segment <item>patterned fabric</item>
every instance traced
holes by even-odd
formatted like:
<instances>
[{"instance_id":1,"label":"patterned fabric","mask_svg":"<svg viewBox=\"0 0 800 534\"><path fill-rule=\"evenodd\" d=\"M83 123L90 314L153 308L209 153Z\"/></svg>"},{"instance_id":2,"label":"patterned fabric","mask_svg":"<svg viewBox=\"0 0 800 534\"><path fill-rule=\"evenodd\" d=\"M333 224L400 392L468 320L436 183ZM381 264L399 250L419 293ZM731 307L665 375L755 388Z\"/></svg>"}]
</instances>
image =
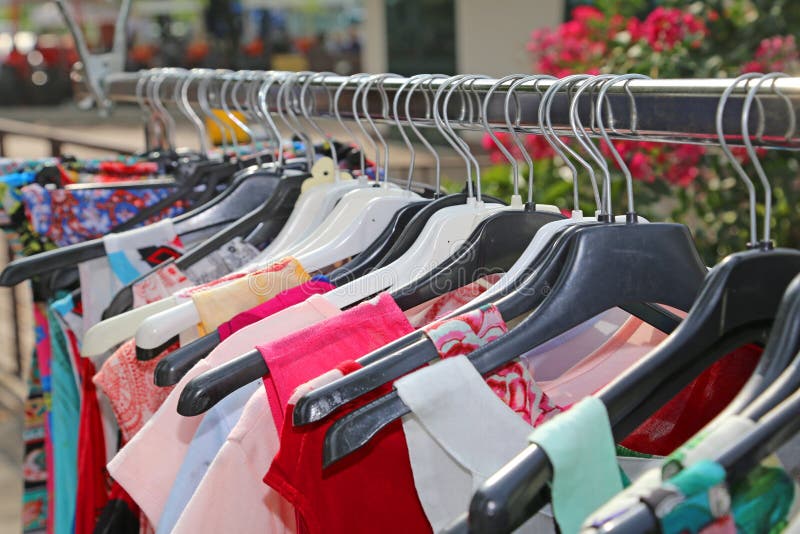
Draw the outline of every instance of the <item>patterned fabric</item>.
<instances>
[{"instance_id":1,"label":"patterned fabric","mask_svg":"<svg viewBox=\"0 0 800 534\"><path fill-rule=\"evenodd\" d=\"M133 307L136 308L154 302L158 301L182 290L187 289L193 285L192 281L173 263L168 264L168 265L155 269L141 280L132 284L133 302Z\"/></svg>"},{"instance_id":2,"label":"patterned fabric","mask_svg":"<svg viewBox=\"0 0 800 534\"><path fill-rule=\"evenodd\" d=\"M685 469L641 499L654 511L664 534L704 534L734 532L750 534L775 534L785 529L795 497L795 488L791 479L783 469L761 465L755 468L745 478L728 488L725 483L726 474L723 467L711 460L700 460Z\"/></svg>"},{"instance_id":3,"label":"patterned fabric","mask_svg":"<svg viewBox=\"0 0 800 534\"><path fill-rule=\"evenodd\" d=\"M243 267L259 254L259 250L251 244L243 241L241 237L236 237L218 249L205 256L200 260L185 270L186 275L197 284L204 284L229 274Z\"/></svg>"},{"instance_id":4,"label":"patterned fabric","mask_svg":"<svg viewBox=\"0 0 800 534\"><path fill-rule=\"evenodd\" d=\"M702 460L678 474L642 499L655 514L664 534L698 533L702 527L728 514L730 510L730 496L725 485L725 469L714 461Z\"/></svg>"},{"instance_id":5,"label":"patterned fabric","mask_svg":"<svg viewBox=\"0 0 800 534\"><path fill-rule=\"evenodd\" d=\"M508 328L496 307L491 304L453 318L436 321L422 329L433 343L441 358L467 355L507 333ZM516 361L512 361L488 378L486 382L500 399L522 417L526 422L535 426L542 423L561 411L563 409L552 404L547 396L537 384L527 367Z\"/></svg>"},{"instance_id":6,"label":"patterned fabric","mask_svg":"<svg viewBox=\"0 0 800 534\"><path fill-rule=\"evenodd\" d=\"M796 488L791 478L782 468L760 465L750 472L746 478L731 486L733 516L735 520L737 531L742 533L755 534L770 534L781 532L788 526L789 514L796 498Z\"/></svg>"},{"instance_id":7,"label":"patterned fabric","mask_svg":"<svg viewBox=\"0 0 800 534\"><path fill-rule=\"evenodd\" d=\"M503 274L489 274L471 283L414 307L404 312L410 323L416 328L421 328L454 311L481 295L501 278Z\"/></svg>"},{"instance_id":8,"label":"patterned fabric","mask_svg":"<svg viewBox=\"0 0 800 534\"><path fill-rule=\"evenodd\" d=\"M35 306L36 336L36 347L33 352L30 373L28 380L28 396L25 403L23 438L24 443L23 474L24 485L22 519L23 532L29 533L44 531L47 525L48 507L48 481L51 469L48 452L49 431L47 429L48 405L44 395L44 379L49 380L49 375L41 372L48 366L40 364L40 359L49 356L45 354L39 355L38 347L42 343L48 343L46 323L42 324L43 316Z\"/></svg>"},{"instance_id":9,"label":"patterned fabric","mask_svg":"<svg viewBox=\"0 0 800 534\"><path fill-rule=\"evenodd\" d=\"M136 215L139 211L164 199L172 192L172 188L149 189L141 188L58 189L50 190L35 183L21 188L27 215L37 233L47 237L59 246L64 246L103 236L119 225ZM183 201L179 201L147 220L145 225L167 217L173 217L182 213L187 206Z\"/></svg>"},{"instance_id":10,"label":"patterned fabric","mask_svg":"<svg viewBox=\"0 0 800 534\"><path fill-rule=\"evenodd\" d=\"M158 408L173 388L156 386L153 381L153 374L158 363L166 354L175 350L179 345L175 344L167 349L157 358L147 361L140 361L136 358L135 347L135 340L131 339L120 346L106 361L93 379L94 384L109 398L122 434L124 441L129 441L147 421Z\"/></svg>"}]
</instances>

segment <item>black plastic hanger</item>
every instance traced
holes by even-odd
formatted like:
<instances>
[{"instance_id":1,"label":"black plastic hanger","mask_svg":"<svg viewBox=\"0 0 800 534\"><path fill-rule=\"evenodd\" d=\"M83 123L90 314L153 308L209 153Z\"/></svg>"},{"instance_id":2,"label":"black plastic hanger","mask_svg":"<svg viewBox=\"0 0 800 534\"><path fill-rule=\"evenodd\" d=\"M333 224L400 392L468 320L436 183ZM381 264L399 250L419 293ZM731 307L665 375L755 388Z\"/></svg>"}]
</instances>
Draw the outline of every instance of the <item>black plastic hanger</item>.
<instances>
[{"instance_id":1,"label":"black plastic hanger","mask_svg":"<svg viewBox=\"0 0 800 534\"><path fill-rule=\"evenodd\" d=\"M365 368L315 390L299 399L293 413L293 423L298 426L316 421L326 416L342 405L355 398L438 358L436 349L424 333L418 331L410 334L373 352L359 360ZM575 230L566 228L560 230L552 240L545 253L539 255L523 272L514 287L527 280L522 286L529 287L540 277L539 286L528 294L532 297L531 306L540 301L549 289L548 283L542 284L541 280L549 280L558 273L561 264L556 262L557 256L552 253L554 243ZM621 308L668 333L676 327L679 321L677 317L660 307L647 303L628 303ZM569 165L577 182L577 170L559 146L576 158L594 176L592 167L553 134L546 137L553 147ZM519 78L509 89L510 94L517 84L542 78L534 76L511 75L498 82ZM493 297L477 297L467 308L472 309L491 303ZM497 139L496 144L516 170L516 161ZM542 125L548 122L544 112L547 98L543 98L539 118ZM514 129L506 112L507 127L510 131ZM514 288L510 287L501 294L506 295ZM506 111L511 96L507 95ZM599 193L594 192L599 206ZM520 146L520 151L526 155L524 147ZM529 171L534 162L529 161ZM543 265L549 265L548 270L544 270ZM520 143L517 137L513 136L514 141ZM566 78L560 84L570 81ZM469 256L465 256L466 261L470 260ZM529 175L529 183L533 177Z\"/></svg>"},{"instance_id":2,"label":"black plastic hanger","mask_svg":"<svg viewBox=\"0 0 800 534\"><path fill-rule=\"evenodd\" d=\"M555 243L541 274L495 303L506 323L535 307L533 314L501 338L473 352L469 357L480 373L485 374L578 325L609 309L631 303L659 303L688 311L706 272L687 229L681 225L656 223L644 224L636 223L636 214L630 213L626 224L608 223L576 227L568 235ZM328 431L324 447L325 465L329 465L363 445L379 430L408 411L398 396L392 393L339 419ZM433 355L430 346L412 358L417 367L425 364ZM397 379L400 375L383 374L385 380ZM556 83L544 98L556 92L559 87Z\"/></svg>"},{"instance_id":3,"label":"black plastic hanger","mask_svg":"<svg viewBox=\"0 0 800 534\"><path fill-rule=\"evenodd\" d=\"M765 190L764 237L757 249L730 255L711 271L698 298L689 314L676 331L635 366L600 392L599 397L607 407L615 440L624 438L677 393L706 367L723 355L746 342L765 341L769 330L773 324L784 292L800 270L800 251L786 249L773 250L769 238L771 189L750 140L748 132L749 107L762 81L776 76L767 75L749 92L744 104L741 122L743 140ZM539 493L552 475L551 467L545 454L533 444L515 458L509 465L487 481L473 498L470 508L470 528L477 532L509 532L530 517L533 503L540 499ZM717 110L717 131L722 147L728 152L721 126L723 108L728 96L740 81L749 76L745 75L736 79L724 93ZM751 236L755 236L755 197L751 182L734 158L729 158L750 189L751 207ZM767 391L767 399L776 399Z\"/></svg>"},{"instance_id":4,"label":"black plastic hanger","mask_svg":"<svg viewBox=\"0 0 800 534\"><path fill-rule=\"evenodd\" d=\"M800 252L782 249L771 251L751 251L731 255L712 270L693 308L675 332L638 364L603 390L599 396L607 408L616 440L623 439L676 394L704 369L723 355L747 342L764 342L784 290L793 277L800 271ZM530 506L551 476L549 462L541 450L531 445L497 476L489 479L473 498L470 510L470 525L477 532L510 532L532 515Z\"/></svg>"},{"instance_id":5,"label":"black plastic hanger","mask_svg":"<svg viewBox=\"0 0 800 534\"><path fill-rule=\"evenodd\" d=\"M549 287L549 293L531 316L502 337L470 354L469 358L481 374L487 374L513 359L609 309L631 302L659 303L688 311L706 272L684 226L671 224L621 224L606 223L585 227L578 227L554 255L559 258L552 264L560 274L556 279L540 275L533 285L524 287L497 302L496 307L507 321L525 311L532 291ZM408 411L395 392L350 413L333 424L326 438L325 459L327 466L365 444L374 433ZM437 355L425 350L426 363Z\"/></svg>"},{"instance_id":6,"label":"black plastic hanger","mask_svg":"<svg viewBox=\"0 0 800 534\"><path fill-rule=\"evenodd\" d=\"M191 342L163 358L157 365L154 374L155 384L164 387L176 384L194 364L207 356L220 342L220 335L215 331ZM429 203L421 201L404 206L397 212L387 228L365 251L349 262L347 266L361 259L376 261L390 248L402 231L420 210ZM349 272L343 268L336 269L329 277L335 285L345 283L371 269L370 261L361 261L357 267Z\"/></svg>"},{"instance_id":7,"label":"black plastic hanger","mask_svg":"<svg viewBox=\"0 0 800 534\"><path fill-rule=\"evenodd\" d=\"M795 389L786 399L764 415L758 422L757 426L743 436L734 444L726 449L715 459L725 470L728 487L743 479L763 461L800 432L800 389ZM643 503L639 503L623 515L594 532L601 533L628 534L651 533L656 534L660 532L659 524L651 509ZM796 354L796 359L800 359L800 354Z\"/></svg>"},{"instance_id":8,"label":"black plastic hanger","mask_svg":"<svg viewBox=\"0 0 800 534\"><path fill-rule=\"evenodd\" d=\"M416 203L401 209L393 222L375 242L363 253L358 255L348 266L365 256L367 260L357 266L355 273L348 273L342 269L337 269L329 277L335 285L340 285L376 267L368 264L378 259L382 264L384 258L388 261L392 261L401 255L416 238L431 215L443 207L464 204L467 194L460 193L442 197L429 203L423 202ZM160 386L171 386L178 382L193 365L208 355L221 342L218 333L214 332L181 347L158 362L155 372L155 383ZM267 371L263 359L256 350L244 355L249 363L240 365L238 369L248 369L247 376L264 376ZM491 197L483 197L488 201L502 202ZM403 227L402 218L412 217ZM417 209L406 211L410 206ZM394 233L401 229L399 236Z\"/></svg>"},{"instance_id":9,"label":"black plastic hanger","mask_svg":"<svg viewBox=\"0 0 800 534\"><path fill-rule=\"evenodd\" d=\"M364 357L369 366L312 392L299 399L293 413L294 425L301 425L316 421L329 414L338 407L387 382L393 380L438 358L436 349L423 332L414 332ZM570 251L567 244L574 233L590 229L591 224L563 228L544 255L540 255L521 279L526 282L514 285L497 304L504 318L509 320L542 303L566 264L566 259ZM683 296L683 309L687 309L705 272L686 230L674 229L660 232L660 239L668 239L661 246L667 250L664 257L671 257L686 275ZM668 333L678 324L678 318L650 302L630 299L621 303L620 307ZM539 121L544 124L544 101L560 87L556 84L544 96ZM486 299L479 297L469 306L473 309L488 303ZM554 148L568 161L557 145L551 140ZM655 236L656 230L647 230L645 235ZM580 159L572 150L563 145L574 156ZM626 225L610 225L618 228ZM581 162L589 169L588 163Z\"/></svg>"},{"instance_id":10,"label":"black plastic hanger","mask_svg":"<svg viewBox=\"0 0 800 534\"><path fill-rule=\"evenodd\" d=\"M178 412L186 414L191 413L196 415L208 409L230 393L255 379L266 375L269 371L259 352L254 350L191 381L183 390L179 401ZM411 224L375 268L395 259L411 246L427 221L434 212L453 203L464 202L467 195L463 194L440 198L424 208L418 216L417 224ZM419 75L409 80L406 85L415 79L419 85L423 77L431 78L427 75ZM409 123L426 145L433 150L413 125ZM399 91L395 98L395 120L398 116L397 110ZM407 107L411 92L409 92L406 102ZM408 106L406 112L408 116Z\"/></svg>"}]
</instances>

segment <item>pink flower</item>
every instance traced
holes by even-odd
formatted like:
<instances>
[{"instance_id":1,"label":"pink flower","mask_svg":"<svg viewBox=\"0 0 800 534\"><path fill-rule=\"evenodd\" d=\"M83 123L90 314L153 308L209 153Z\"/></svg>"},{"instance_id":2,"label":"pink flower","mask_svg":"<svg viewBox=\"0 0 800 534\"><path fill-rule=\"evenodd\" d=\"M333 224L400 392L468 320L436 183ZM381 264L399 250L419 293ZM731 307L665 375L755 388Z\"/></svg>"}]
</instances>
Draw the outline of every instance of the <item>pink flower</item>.
<instances>
[{"instance_id":1,"label":"pink flower","mask_svg":"<svg viewBox=\"0 0 800 534\"><path fill-rule=\"evenodd\" d=\"M700 38L708 34L708 30L704 21L700 18L676 8L666 8L659 6L650 13L644 21L641 28L643 36L655 51L666 51L671 50L679 44L683 43L693 47L698 47L701 43Z\"/></svg>"},{"instance_id":2,"label":"pink flower","mask_svg":"<svg viewBox=\"0 0 800 534\"><path fill-rule=\"evenodd\" d=\"M743 66L742 72L767 72L784 70L794 66L800 59L800 53L797 48L795 38L792 34L785 36L774 36L770 38L766 38L761 41L755 53L754 58Z\"/></svg>"}]
</instances>

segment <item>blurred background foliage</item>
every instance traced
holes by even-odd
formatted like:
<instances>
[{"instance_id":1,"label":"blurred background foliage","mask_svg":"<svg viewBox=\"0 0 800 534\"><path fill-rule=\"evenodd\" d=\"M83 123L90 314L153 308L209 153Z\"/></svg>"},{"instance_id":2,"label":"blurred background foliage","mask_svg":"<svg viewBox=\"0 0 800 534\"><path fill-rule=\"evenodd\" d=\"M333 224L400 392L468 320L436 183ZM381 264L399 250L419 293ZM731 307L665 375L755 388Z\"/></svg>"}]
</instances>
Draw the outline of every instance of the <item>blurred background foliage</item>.
<instances>
[{"instance_id":1,"label":"blurred background foliage","mask_svg":"<svg viewBox=\"0 0 800 534\"><path fill-rule=\"evenodd\" d=\"M568 20L559 26L534 31L527 46L533 72L563 76L574 73L614 73L635 72L658 78L697 77L735 77L741 73L781 71L796 75L800 72L800 58L794 36L800 32L800 1L712 0L690 3L676 1L648 2L644 0L600 0L588 5L575 5ZM682 222L692 230L704 261L711 266L731 251L742 250L750 239L747 191L719 149L696 145L617 141L616 145L633 173L636 211L649 219ZM759 157L773 188L772 239L780 246L800 248L800 176L796 154L791 151L759 151ZM540 136L529 136L524 143L535 161L534 201L572 208L572 178L569 170ZM494 164L481 173L483 193L508 198L512 192L511 167L487 135L483 144ZM626 212L624 182L606 147L602 147L614 175L612 194L616 213ZM582 210L593 214L595 207L588 177L581 174L578 180ZM744 150L735 151L754 181L758 181ZM763 190L758 190L759 233L763 225ZM520 155L507 135L500 138L519 159ZM526 195L526 166L521 164L521 190Z\"/></svg>"}]
</instances>

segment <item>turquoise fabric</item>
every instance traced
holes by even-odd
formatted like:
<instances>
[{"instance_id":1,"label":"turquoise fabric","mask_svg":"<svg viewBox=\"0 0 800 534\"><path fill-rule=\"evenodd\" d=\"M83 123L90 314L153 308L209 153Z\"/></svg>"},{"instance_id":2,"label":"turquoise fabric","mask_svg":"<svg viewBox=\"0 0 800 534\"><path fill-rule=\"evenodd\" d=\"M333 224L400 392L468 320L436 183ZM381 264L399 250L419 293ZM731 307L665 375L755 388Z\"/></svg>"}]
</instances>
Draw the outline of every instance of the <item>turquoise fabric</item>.
<instances>
[{"instance_id":1,"label":"turquoise fabric","mask_svg":"<svg viewBox=\"0 0 800 534\"><path fill-rule=\"evenodd\" d=\"M783 531L788 523L790 512L795 499L795 486L791 478L786 471L780 468L761 465L750 472L746 478L731 487L733 513L738 532L753 534L771 534Z\"/></svg>"},{"instance_id":2,"label":"turquoise fabric","mask_svg":"<svg viewBox=\"0 0 800 534\"><path fill-rule=\"evenodd\" d=\"M690 534L701 533L704 528L723 516L731 514L735 523L737 532L744 534L776 534L783 531L788 522L788 515L794 502L795 490L792 480L783 469L761 465L752 470L746 477L732 486L729 492L725 485L726 474L722 466L710 460L701 460L682 471L670 479L651 497L646 500L656 509L663 534Z\"/></svg>"},{"instance_id":3,"label":"turquoise fabric","mask_svg":"<svg viewBox=\"0 0 800 534\"><path fill-rule=\"evenodd\" d=\"M725 482L725 471L719 464L708 460L701 460L671 478L663 487L669 494L663 493L658 496L659 501L669 505L669 510L656 509L663 534L696 533L719 517L727 513L727 506L718 506L726 510L720 510L717 514L712 513L711 489Z\"/></svg>"},{"instance_id":4,"label":"turquoise fabric","mask_svg":"<svg viewBox=\"0 0 800 534\"><path fill-rule=\"evenodd\" d=\"M599 399L587 397L565 412L538 427L531 433L529 440L542 448L550 460L554 472L551 487L553 514L562 534L573 534L578 532L583 521L596 509L623 489L611 427L605 407Z\"/></svg>"},{"instance_id":5,"label":"turquoise fabric","mask_svg":"<svg viewBox=\"0 0 800 534\"><path fill-rule=\"evenodd\" d=\"M73 534L74 528L77 487L77 448L79 427L80 401L79 393L68 349L68 341L61 324L52 309L48 309L48 319L51 335L52 362L51 367L52 406L51 410L55 480L54 495L54 534Z\"/></svg>"}]
</instances>

